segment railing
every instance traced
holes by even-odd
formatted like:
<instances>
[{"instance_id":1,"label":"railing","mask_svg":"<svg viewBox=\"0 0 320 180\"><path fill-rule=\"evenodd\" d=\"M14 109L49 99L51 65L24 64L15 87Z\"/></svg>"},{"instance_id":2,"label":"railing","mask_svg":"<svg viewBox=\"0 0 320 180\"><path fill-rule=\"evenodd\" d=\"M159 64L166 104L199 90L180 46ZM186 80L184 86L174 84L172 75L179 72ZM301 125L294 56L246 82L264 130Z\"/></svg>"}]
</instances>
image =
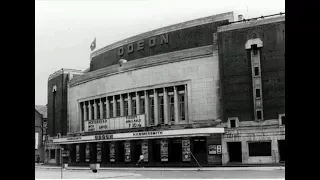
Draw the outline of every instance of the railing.
<instances>
[{"instance_id":1,"label":"railing","mask_svg":"<svg viewBox=\"0 0 320 180\"><path fill-rule=\"evenodd\" d=\"M275 16L279 16L280 14L280 16L286 14L281 12L277 14L274 14L265 16L255 17L257 18L245 19L241 20L232 22L227 23L230 24L242 22L252 21L255 20L262 19Z\"/></svg>"}]
</instances>

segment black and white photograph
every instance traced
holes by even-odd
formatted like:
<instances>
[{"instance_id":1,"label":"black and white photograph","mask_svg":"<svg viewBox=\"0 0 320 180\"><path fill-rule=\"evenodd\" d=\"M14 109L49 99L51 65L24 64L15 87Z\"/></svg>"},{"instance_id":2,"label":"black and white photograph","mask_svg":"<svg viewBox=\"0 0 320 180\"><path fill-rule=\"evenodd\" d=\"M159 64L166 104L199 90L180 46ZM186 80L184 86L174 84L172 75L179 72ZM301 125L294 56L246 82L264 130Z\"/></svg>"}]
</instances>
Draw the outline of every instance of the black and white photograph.
<instances>
[{"instance_id":1,"label":"black and white photograph","mask_svg":"<svg viewBox=\"0 0 320 180\"><path fill-rule=\"evenodd\" d=\"M35 179L285 179L286 159L285 110L285 0L222 0L75 0L35 0L35 171Z\"/></svg>"}]
</instances>

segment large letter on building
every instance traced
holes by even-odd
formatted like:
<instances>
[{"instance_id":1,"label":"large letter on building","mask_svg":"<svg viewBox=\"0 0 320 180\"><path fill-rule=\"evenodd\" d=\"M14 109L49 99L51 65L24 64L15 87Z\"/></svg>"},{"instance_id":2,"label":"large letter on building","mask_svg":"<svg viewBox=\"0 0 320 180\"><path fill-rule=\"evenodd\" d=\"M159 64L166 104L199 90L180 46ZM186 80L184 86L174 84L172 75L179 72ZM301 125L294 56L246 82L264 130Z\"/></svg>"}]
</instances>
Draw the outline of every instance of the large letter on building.
<instances>
[{"instance_id":1,"label":"large letter on building","mask_svg":"<svg viewBox=\"0 0 320 180\"><path fill-rule=\"evenodd\" d=\"M168 34L164 34L166 35L161 35L160 38L160 43L161 45L165 43L167 44L168 42Z\"/></svg>"}]
</instances>

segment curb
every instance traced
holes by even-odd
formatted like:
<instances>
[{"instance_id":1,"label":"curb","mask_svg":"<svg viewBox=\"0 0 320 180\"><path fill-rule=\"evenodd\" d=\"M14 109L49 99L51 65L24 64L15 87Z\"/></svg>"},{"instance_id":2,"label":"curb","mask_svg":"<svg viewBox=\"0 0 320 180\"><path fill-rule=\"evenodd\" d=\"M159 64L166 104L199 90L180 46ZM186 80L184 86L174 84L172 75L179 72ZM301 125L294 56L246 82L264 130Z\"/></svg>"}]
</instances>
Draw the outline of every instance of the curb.
<instances>
[{"instance_id":1,"label":"curb","mask_svg":"<svg viewBox=\"0 0 320 180\"><path fill-rule=\"evenodd\" d=\"M200 169L200 171L241 171L245 170L250 171L266 171L281 170L285 170L285 167L239 167L215 167L211 168L204 168ZM97 170L125 170L144 171L199 171L199 169L200 168L100 168ZM88 167L68 167L64 170L90 170L90 168ZM46 169L61 169L61 167L53 166L35 166L35 168Z\"/></svg>"}]
</instances>

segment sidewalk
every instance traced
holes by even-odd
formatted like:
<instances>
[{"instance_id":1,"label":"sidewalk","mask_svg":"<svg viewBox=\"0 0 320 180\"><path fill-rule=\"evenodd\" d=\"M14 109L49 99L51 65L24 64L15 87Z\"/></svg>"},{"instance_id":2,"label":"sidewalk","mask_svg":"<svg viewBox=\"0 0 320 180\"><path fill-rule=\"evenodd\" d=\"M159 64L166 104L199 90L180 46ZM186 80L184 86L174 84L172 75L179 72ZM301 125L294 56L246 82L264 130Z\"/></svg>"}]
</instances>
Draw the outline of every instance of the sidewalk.
<instances>
[{"instance_id":1,"label":"sidewalk","mask_svg":"<svg viewBox=\"0 0 320 180\"><path fill-rule=\"evenodd\" d=\"M135 168L131 167L102 167L97 170L124 170L143 171L198 171L199 169L198 167L186 168L178 168L180 167L175 168L157 167L147 167L143 168L139 167ZM254 170L259 171L278 170L285 170L285 166L279 166L275 167L204 167L200 170L205 171L237 171L242 170L240 171L246 170L250 171ZM35 165L35 168L50 169L59 169L62 167L58 166L57 166L37 165ZM66 170L90 170L90 167L67 167Z\"/></svg>"}]
</instances>

